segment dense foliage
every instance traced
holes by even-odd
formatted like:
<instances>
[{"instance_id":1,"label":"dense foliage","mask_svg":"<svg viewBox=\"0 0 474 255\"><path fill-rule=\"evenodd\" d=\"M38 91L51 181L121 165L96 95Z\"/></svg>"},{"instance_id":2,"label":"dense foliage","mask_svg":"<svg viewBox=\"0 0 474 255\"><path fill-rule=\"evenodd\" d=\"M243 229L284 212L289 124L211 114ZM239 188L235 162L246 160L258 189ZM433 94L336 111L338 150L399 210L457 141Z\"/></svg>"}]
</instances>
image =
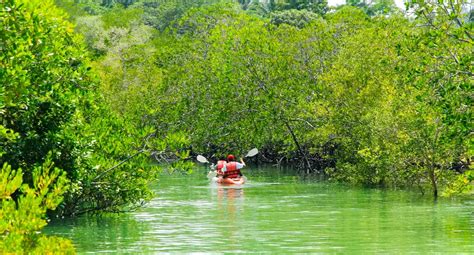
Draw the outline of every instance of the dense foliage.
<instances>
[{"instance_id":1,"label":"dense foliage","mask_svg":"<svg viewBox=\"0 0 474 255\"><path fill-rule=\"evenodd\" d=\"M153 195L148 186L151 181L155 181L160 169L156 164L150 163L150 155L166 156L166 159L176 159L189 155L182 148L186 142L179 134L158 140L155 130L132 119L110 110L114 105L109 106L97 90L100 81L91 71L87 51L80 36L74 33L74 28L65 18L64 12L56 7L53 1L36 1L9 0L1 2L0 25L0 163L3 167L0 178L2 193L0 241L1 251L6 253L29 252L74 251L68 240L44 237L38 233L46 225L45 215L75 215L93 211L122 211L141 205ZM177 162L172 167L183 169L189 168L190 164Z\"/></svg>"},{"instance_id":2,"label":"dense foliage","mask_svg":"<svg viewBox=\"0 0 474 255\"><path fill-rule=\"evenodd\" d=\"M58 21L43 18L44 12L47 8L52 8L52 16L58 15L51 3L45 3L44 9L40 8L37 3L24 3L11 0L2 2L0 16L1 23L0 32L0 85L0 154L2 167L0 177L0 191L2 203L0 209L0 253L41 253L53 251L75 252L70 241L53 237L46 237L37 232L46 225L45 217L46 211L55 209L63 200L62 196L67 188L66 173L58 168L51 170L55 161L59 167L68 167L73 160L68 142L61 138L63 126L70 121L71 113L80 100L76 92L83 85L81 71L80 57L69 27ZM38 15L25 11L38 8Z\"/></svg>"},{"instance_id":3,"label":"dense foliage","mask_svg":"<svg viewBox=\"0 0 474 255\"><path fill-rule=\"evenodd\" d=\"M271 1L264 3L241 1L237 4L209 2L178 6L150 1L136 1L130 5L118 5L99 15L76 16L77 30L88 38L89 47L99 54L95 60L104 82L101 88L107 99L123 114L139 118L143 125L153 125L162 138L172 131L187 135L193 152L221 156L227 152L240 153L256 145L264 152L259 159L277 162L294 162L307 172L323 172L333 179L373 186L415 186L423 192L429 188L437 197L440 184L447 193L471 189L472 121L473 26L463 1L450 1L446 4L418 1L410 4L414 19L404 18L391 1L353 1L332 11L311 8L316 3L324 7L324 1ZM154 14L153 26L150 22L150 8L161 13L180 13L172 16ZM131 17L126 25L118 17Z\"/></svg>"},{"instance_id":4,"label":"dense foliage","mask_svg":"<svg viewBox=\"0 0 474 255\"><path fill-rule=\"evenodd\" d=\"M0 244L0 253L5 254L20 254L33 253L37 254L52 253L59 253L70 254L74 253L74 248L69 240L56 237L48 237L39 233L39 232L47 223L44 217L46 210L53 210L62 202L62 195L66 190L68 181L64 173L58 168L53 168L52 162L48 159L43 166L35 168L32 173L33 177L33 186L23 184L23 173L21 169L13 170L8 164L4 164L0 174L0 197L2 201L0 209L0 233L2 233ZM14 200L14 193L20 191L24 194Z\"/></svg>"}]
</instances>

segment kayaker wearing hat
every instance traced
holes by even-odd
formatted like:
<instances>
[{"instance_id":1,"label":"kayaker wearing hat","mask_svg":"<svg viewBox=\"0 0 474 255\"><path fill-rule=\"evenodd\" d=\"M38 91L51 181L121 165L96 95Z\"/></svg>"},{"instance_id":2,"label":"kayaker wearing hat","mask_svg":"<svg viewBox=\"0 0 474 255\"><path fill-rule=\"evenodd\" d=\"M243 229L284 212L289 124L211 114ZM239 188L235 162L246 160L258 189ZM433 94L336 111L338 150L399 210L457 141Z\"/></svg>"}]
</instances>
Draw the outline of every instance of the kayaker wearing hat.
<instances>
[{"instance_id":1,"label":"kayaker wearing hat","mask_svg":"<svg viewBox=\"0 0 474 255\"><path fill-rule=\"evenodd\" d=\"M218 169L218 183L231 184L243 184L245 181L240 170L241 169L245 166L245 161L244 163L243 158L240 158L240 163L235 161L235 156L231 154L227 156L226 161L227 161L220 170L220 172Z\"/></svg>"}]
</instances>

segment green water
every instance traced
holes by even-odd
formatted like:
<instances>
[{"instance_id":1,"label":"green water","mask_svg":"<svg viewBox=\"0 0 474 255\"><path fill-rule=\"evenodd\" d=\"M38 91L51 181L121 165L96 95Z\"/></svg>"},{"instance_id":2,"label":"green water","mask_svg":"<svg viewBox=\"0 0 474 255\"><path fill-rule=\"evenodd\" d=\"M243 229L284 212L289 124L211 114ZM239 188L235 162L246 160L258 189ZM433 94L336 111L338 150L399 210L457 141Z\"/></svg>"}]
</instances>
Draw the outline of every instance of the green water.
<instances>
[{"instance_id":1,"label":"green water","mask_svg":"<svg viewBox=\"0 0 474 255\"><path fill-rule=\"evenodd\" d=\"M249 182L241 188L221 187L209 184L204 177L204 169L199 169L200 174L189 176L164 176L153 186L157 195L147 206L134 212L104 216L86 216L75 219L56 221L46 228L47 233L66 237L72 239L79 253L240 253L342 253L346 254L363 253L417 254L436 253L474 253L474 199L441 199L435 202L429 197L405 191L392 191L351 188L325 182L307 182L275 168L261 168L246 170Z\"/></svg>"}]
</instances>

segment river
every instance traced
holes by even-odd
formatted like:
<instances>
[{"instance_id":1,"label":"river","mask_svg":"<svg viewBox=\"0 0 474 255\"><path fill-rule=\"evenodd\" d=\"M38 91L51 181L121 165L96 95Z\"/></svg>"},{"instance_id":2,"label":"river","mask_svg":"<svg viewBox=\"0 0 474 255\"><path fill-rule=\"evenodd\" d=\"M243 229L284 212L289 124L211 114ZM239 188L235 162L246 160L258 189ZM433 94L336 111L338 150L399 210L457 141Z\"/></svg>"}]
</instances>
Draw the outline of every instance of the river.
<instances>
[{"instance_id":1,"label":"river","mask_svg":"<svg viewBox=\"0 0 474 255\"><path fill-rule=\"evenodd\" d=\"M209 184L205 178L205 168L200 168L192 175L165 174L153 186L157 196L144 207L130 213L85 216L73 219L54 220L46 229L46 233L72 239L79 253L225 253L342 253L346 254L363 253L419 254L434 253L474 253L474 199L440 199L434 202L431 197L408 191L355 188L323 181L305 181L287 171L271 167L247 168L248 183L241 187L225 187Z\"/></svg>"}]
</instances>

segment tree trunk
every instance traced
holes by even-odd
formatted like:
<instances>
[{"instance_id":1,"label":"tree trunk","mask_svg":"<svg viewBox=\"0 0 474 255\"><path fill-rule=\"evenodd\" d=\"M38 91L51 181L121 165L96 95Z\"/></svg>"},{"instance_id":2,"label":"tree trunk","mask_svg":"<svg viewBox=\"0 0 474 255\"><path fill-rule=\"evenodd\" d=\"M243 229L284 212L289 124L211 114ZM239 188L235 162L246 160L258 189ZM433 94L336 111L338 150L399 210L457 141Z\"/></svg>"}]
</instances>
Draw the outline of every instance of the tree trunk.
<instances>
[{"instance_id":1,"label":"tree trunk","mask_svg":"<svg viewBox=\"0 0 474 255\"><path fill-rule=\"evenodd\" d=\"M431 154L429 166L430 167L429 171L429 175L431 182L433 190L433 194L436 200L437 196L438 198L438 193L437 180L435 171L436 167L435 168L436 163L435 162L437 143L441 130L443 126L440 124L440 120L441 119L437 118L435 123L439 126L436 129L434 137L431 146Z\"/></svg>"},{"instance_id":2,"label":"tree trunk","mask_svg":"<svg viewBox=\"0 0 474 255\"><path fill-rule=\"evenodd\" d=\"M431 182L433 190L433 195L436 199L438 196L437 180L436 179L434 166L430 166L429 175Z\"/></svg>"},{"instance_id":3,"label":"tree trunk","mask_svg":"<svg viewBox=\"0 0 474 255\"><path fill-rule=\"evenodd\" d=\"M284 122L290 133L294 142L297 147L300 154L303 158L305 160L306 166L306 174L309 174L311 167L310 163L306 155L303 151L291 127L288 122L288 121L285 120Z\"/></svg>"}]
</instances>

